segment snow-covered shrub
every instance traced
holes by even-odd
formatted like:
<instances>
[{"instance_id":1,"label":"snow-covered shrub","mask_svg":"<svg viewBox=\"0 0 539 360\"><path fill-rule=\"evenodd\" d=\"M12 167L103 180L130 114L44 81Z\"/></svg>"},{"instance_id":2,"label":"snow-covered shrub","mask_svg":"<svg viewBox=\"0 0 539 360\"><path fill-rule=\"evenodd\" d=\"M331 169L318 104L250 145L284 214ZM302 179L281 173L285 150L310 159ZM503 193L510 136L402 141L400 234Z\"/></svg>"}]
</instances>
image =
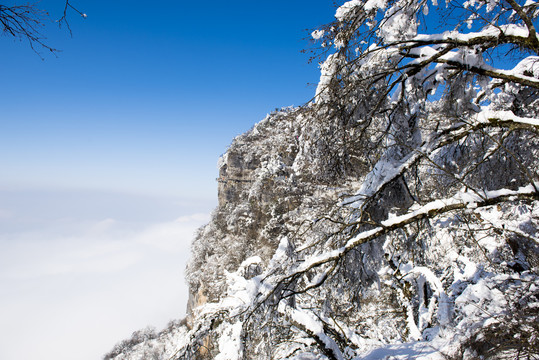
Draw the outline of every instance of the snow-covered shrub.
<instances>
[{"instance_id":1,"label":"snow-covered shrub","mask_svg":"<svg viewBox=\"0 0 539 360\"><path fill-rule=\"evenodd\" d=\"M158 337L158 334L155 328L151 327L146 327L146 328L133 332L130 338L122 341L115 345L111 351L105 355L103 359L106 360L117 358L123 354L123 353L127 353L133 349L137 345L154 339ZM151 357L148 358L151 359Z\"/></svg>"}]
</instances>

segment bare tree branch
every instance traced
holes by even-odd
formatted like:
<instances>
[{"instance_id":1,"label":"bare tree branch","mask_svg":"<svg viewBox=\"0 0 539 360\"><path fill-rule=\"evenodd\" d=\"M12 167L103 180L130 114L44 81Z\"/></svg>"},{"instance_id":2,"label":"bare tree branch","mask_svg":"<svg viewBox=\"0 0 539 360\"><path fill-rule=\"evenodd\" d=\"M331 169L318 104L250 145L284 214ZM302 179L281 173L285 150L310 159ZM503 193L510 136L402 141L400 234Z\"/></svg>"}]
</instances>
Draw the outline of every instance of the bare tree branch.
<instances>
[{"instance_id":1,"label":"bare tree branch","mask_svg":"<svg viewBox=\"0 0 539 360\"><path fill-rule=\"evenodd\" d=\"M27 41L31 49L40 56L39 49L45 49L55 55L59 50L50 46L45 42L46 37L42 32L46 22L51 20L48 12L39 8L37 4L33 4L6 6L0 4L0 23L2 27L2 34L18 39L22 41ZM59 26L65 24L72 35L71 29L67 20L69 7L78 13L84 18L88 17L70 4L69 0L66 0L63 15L58 21Z\"/></svg>"},{"instance_id":2,"label":"bare tree branch","mask_svg":"<svg viewBox=\"0 0 539 360\"><path fill-rule=\"evenodd\" d=\"M8 7L9 6L0 5L0 22L2 25L2 33L22 40L27 41L32 50L37 53L36 44L41 47L53 53L57 51L57 49L51 47L44 43L45 38L40 31L43 26L43 22L48 18L48 13L37 8L36 5L19 5Z\"/></svg>"}]
</instances>

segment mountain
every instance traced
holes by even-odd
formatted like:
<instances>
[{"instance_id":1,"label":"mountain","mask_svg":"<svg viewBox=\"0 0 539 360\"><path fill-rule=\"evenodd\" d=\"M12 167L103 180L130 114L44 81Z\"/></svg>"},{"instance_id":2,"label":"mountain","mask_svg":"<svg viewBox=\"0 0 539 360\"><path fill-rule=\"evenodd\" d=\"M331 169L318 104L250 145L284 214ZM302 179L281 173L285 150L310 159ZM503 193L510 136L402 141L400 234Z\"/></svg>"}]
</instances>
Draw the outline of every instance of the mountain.
<instances>
[{"instance_id":1,"label":"mountain","mask_svg":"<svg viewBox=\"0 0 539 360\"><path fill-rule=\"evenodd\" d=\"M190 292L187 318L158 333L147 329L118 344L105 359L410 359L539 358L539 93L539 38L536 31L539 8L535 1L488 1L448 2L442 7L434 1L391 0L351 0L337 8L335 22L313 32L322 61L320 82L313 101L302 107L276 110L246 133L237 137L219 161L219 204L209 223L198 231L192 245L192 257L186 269ZM443 32L431 32L431 24L440 20Z\"/></svg>"}]
</instances>

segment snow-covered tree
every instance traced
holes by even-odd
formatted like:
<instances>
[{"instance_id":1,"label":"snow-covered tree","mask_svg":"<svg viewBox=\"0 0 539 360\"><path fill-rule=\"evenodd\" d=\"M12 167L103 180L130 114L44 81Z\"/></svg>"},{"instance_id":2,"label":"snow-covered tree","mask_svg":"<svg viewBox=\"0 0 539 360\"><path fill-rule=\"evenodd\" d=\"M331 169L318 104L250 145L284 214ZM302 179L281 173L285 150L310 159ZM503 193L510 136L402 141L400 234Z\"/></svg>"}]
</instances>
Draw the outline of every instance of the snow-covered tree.
<instances>
[{"instance_id":1,"label":"snow-covered tree","mask_svg":"<svg viewBox=\"0 0 539 360\"><path fill-rule=\"evenodd\" d=\"M539 8L535 0L449 1L438 5L435 0L350 0L338 7L334 22L313 32L322 58L320 82L312 102L300 108L273 113L235 141L220 162L220 204L211 223L200 231L193 244L193 257L186 273L192 292L188 332L184 332L173 359L379 359L396 356L420 359L471 358L537 358L539 354L539 273L539 39L536 30Z\"/></svg>"}]
</instances>

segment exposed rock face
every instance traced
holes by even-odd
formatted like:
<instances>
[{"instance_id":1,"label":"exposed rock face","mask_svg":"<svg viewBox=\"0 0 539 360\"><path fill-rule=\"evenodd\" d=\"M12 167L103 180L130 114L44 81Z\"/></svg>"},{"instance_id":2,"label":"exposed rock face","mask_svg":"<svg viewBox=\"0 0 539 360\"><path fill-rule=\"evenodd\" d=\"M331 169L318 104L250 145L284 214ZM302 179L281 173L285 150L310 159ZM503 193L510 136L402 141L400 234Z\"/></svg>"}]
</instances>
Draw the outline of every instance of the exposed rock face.
<instances>
[{"instance_id":1,"label":"exposed rock face","mask_svg":"<svg viewBox=\"0 0 539 360\"><path fill-rule=\"evenodd\" d=\"M251 256L257 255L267 260L278 245L275 241L278 234L286 234L289 230L285 223L285 215L301 204L301 194L305 192L305 187L298 186L292 166L297 154L297 130L287 110L268 117L245 134L237 137L228 150L219 161L218 196L219 204L213 215L212 222L200 230L193 243L193 252L200 252L200 256L194 256L188 266L188 280L191 287L192 304L196 303L201 295L214 302L222 295L224 271L233 271L243 261ZM200 284L205 284L204 291L200 291Z\"/></svg>"},{"instance_id":2,"label":"exposed rock face","mask_svg":"<svg viewBox=\"0 0 539 360\"><path fill-rule=\"evenodd\" d=\"M196 293L190 292L187 305L187 314L186 321L189 328L193 328L192 320L193 320L192 316L193 310L207 303L208 299L205 295L205 290L203 285L201 285Z\"/></svg>"},{"instance_id":3,"label":"exposed rock face","mask_svg":"<svg viewBox=\"0 0 539 360\"><path fill-rule=\"evenodd\" d=\"M250 187L250 185L253 181L253 172L260 164L258 159L254 158L249 154L243 154L237 151L228 151L222 158L220 162L218 184L218 194L219 206L223 208L227 204L238 203L243 192Z\"/></svg>"}]
</instances>

